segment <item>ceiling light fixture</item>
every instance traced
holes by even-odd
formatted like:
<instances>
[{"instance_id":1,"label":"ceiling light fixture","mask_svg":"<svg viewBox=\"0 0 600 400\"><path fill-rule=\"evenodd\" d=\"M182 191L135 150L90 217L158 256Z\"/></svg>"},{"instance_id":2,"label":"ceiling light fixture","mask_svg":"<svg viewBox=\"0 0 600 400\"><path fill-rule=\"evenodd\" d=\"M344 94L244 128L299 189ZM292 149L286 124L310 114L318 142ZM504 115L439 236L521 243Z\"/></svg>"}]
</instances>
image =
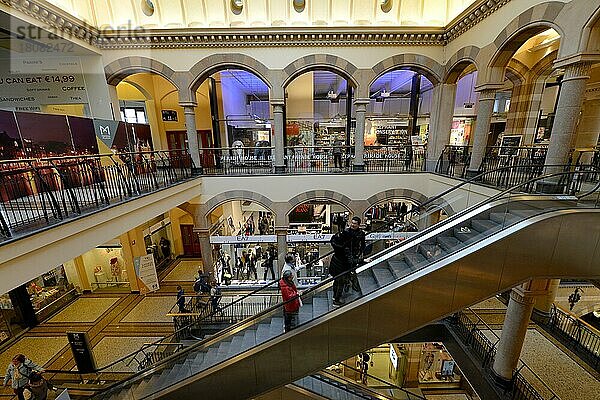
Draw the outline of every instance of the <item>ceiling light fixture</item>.
<instances>
[{"instance_id":1,"label":"ceiling light fixture","mask_svg":"<svg viewBox=\"0 0 600 400\"><path fill-rule=\"evenodd\" d=\"M329 90L328 94L327 92L327 98L331 100L336 99L337 97L336 93L332 90Z\"/></svg>"},{"instance_id":2,"label":"ceiling light fixture","mask_svg":"<svg viewBox=\"0 0 600 400\"><path fill-rule=\"evenodd\" d=\"M293 6L296 12L300 13L301 12L305 9L306 0L293 0Z\"/></svg>"},{"instance_id":3,"label":"ceiling light fixture","mask_svg":"<svg viewBox=\"0 0 600 400\"><path fill-rule=\"evenodd\" d=\"M388 13L391 9L393 5L393 0L380 0L380 6L381 10L385 13Z\"/></svg>"},{"instance_id":4,"label":"ceiling light fixture","mask_svg":"<svg viewBox=\"0 0 600 400\"><path fill-rule=\"evenodd\" d=\"M147 16L151 16L154 14L155 8L152 0L142 0L141 3L142 12Z\"/></svg>"}]
</instances>

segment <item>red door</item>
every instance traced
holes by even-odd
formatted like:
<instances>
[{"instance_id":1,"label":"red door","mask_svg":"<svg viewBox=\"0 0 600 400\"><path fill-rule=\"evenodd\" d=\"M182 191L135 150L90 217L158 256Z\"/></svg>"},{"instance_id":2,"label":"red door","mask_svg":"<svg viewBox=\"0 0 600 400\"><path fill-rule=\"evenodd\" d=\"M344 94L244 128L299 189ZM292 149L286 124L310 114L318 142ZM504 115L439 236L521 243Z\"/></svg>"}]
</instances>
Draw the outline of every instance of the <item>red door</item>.
<instances>
[{"instance_id":1,"label":"red door","mask_svg":"<svg viewBox=\"0 0 600 400\"><path fill-rule=\"evenodd\" d=\"M193 232L193 225L180 225L183 246L184 252L184 256L201 257L201 251L199 238L198 234Z\"/></svg>"}]
</instances>

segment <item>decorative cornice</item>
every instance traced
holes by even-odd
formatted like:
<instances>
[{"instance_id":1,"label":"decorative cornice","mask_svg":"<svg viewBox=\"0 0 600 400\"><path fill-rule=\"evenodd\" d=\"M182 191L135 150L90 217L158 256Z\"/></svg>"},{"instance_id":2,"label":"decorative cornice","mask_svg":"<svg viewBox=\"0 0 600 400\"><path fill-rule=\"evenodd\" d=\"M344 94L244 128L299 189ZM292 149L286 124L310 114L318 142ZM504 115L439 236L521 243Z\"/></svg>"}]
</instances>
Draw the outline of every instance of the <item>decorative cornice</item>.
<instances>
[{"instance_id":1,"label":"decorative cornice","mask_svg":"<svg viewBox=\"0 0 600 400\"><path fill-rule=\"evenodd\" d=\"M480 0L474 3L447 25L445 34L447 42L450 42L458 37L486 18L490 15L509 2L511 0Z\"/></svg>"},{"instance_id":2,"label":"decorative cornice","mask_svg":"<svg viewBox=\"0 0 600 400\"><path fill-rule=\"evenodd\" d=\"M99 38L100 34L97 28L90 26L84 22L66 13L60 9L46 2L42 3L34 0L0 0L0 3L4 4L45 24L42 27L54 34L64 36L65 38L83 41L95 46Z\"/></svg>"},{"instance_id":3,"label":"decorative cornice","mask_svg":"<svg viewBox=\"0 0 600 400\"><path fill-rule=\"evenodd\" d=\"M102 49L155 48L257 47L301 46L363 46L431 45L442 46L446 44L443 29L424 31L389 29L378 29L366 30L359 27L349 29L342 29L330 28L324 33L323 28L268 28L257 29L247 28L234 32L229 29L217 29L208 31L200 29L181 31L167 31L163 30L140 32L132 36L125 37L120 33L104 33L96 45Z\"/></svg>"},{"instance_id":4,"label":"decorative cornice","mask_svg":"<svg viewBox=\"0 0 600 400\"><path fill-rule=\"evenodd\" d=\"M311 46L372 46L427 45L442 46L455 39L464 33L511 0L480 0L476 2L459 15L444 28L401 27L396 28L376 27L355 27L347 28L331 27L241 28L233 32L231 28L176 30L164 29L152 30L102 31L89 25L47 2L40 0L0 0L0 2L41 22L53 31L66 37L84 41L101 49L163 48L167 49L178 48L248 47Z\"/></svg>"}]
</instances>

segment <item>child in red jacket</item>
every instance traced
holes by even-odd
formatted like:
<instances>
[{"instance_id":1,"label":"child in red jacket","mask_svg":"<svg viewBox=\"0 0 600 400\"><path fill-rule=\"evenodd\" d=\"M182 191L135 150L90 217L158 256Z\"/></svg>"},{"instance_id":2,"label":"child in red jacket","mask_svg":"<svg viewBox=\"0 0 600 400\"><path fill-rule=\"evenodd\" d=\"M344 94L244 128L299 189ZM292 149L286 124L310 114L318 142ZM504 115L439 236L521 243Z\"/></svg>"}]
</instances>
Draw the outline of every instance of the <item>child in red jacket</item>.
<instances>
[{"instance_id":1,"label":"child in red jacket","mask_svg":"<svg viewBox=\"0 0 600 400\"><path fill-rule=\"evenodd\" d=\"M279 284L282 295L283 302L290 300L288 303L284 304L284 320L285 332L287 332L294 328L297 324L298 312L301 305L301 302L299 298L299 294L297 289L293 282L293 275L291 270L285 270Z\"/></svg>"}]
</instances>

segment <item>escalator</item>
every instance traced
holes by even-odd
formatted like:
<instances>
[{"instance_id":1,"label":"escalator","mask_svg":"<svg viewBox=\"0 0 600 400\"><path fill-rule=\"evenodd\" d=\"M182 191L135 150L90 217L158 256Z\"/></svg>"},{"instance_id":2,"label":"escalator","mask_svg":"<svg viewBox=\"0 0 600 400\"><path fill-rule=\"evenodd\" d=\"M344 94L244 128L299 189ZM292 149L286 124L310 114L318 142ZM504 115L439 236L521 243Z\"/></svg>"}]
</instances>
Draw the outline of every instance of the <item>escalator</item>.
<instances>
[{"instance_id":1,"label":"escalator","mask_svg":"<svg viewBox=\"0 0 600 400\"><path fill-rule=\"evenodd\" d=\"M283 334L282 304L275 306L165 359L148 369L132 375L96 396L105 399L200 399L202 393L210 393L210 399L246 399L302 378L364 350L392 340L418 328L533 278L600 278L600 206L598 186L587 189L573 187L575 172L563 172L532 179L477 204L421 232L413 238L379 253L375 259L357 270L362 292L349 295L344 306L337 308L332 305L332 278L304 291L299 317L299 326L290 332ZM530 195L538 180L561 180L568 178L559 195Z\"/></svg>"}]
</instances>

